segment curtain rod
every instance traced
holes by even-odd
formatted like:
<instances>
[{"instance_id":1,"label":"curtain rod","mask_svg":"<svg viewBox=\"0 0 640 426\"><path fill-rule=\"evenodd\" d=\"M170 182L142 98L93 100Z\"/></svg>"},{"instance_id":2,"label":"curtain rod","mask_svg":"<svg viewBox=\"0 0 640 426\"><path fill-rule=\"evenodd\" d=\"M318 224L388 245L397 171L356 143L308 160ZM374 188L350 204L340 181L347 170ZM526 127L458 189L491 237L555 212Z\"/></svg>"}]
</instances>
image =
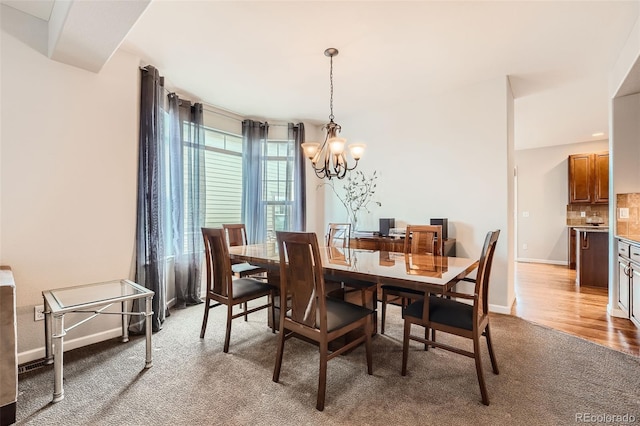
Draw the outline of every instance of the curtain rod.
<instances>
[{"instance_id":1,"label":"curtain rod","mask_svg":"<svg viewBox=\"0 0 640 426\"><path fill-rule=\"evenodd\" d=\"M242 122L243 120L231 115L226 114L218 110L210 109L213 107L203 103L203 109L206 111L222 116L235 120L239 122ZM287 124L273 124L269 121L269 126L279 126L286 127L289 125Z\"/></svg>"},{"instance_id":2,"label":"curtain rod","mask_svg":"<svg viewBox=\"0 0 640 426\"><path fill-rule=\"evenodd\" d=\"M228 114L235 114L233 113L226 114L220 111L215 107L209 105L204 103L202 103L204 110L222 116L241 122L245 119L240 119L236 117ZM175 94L179 96L175 91L171 91L164 86L161 88L168 94ZM276 126L287 127L289 124L275 124L269 123L269 126ZM147 66L140 66L139 69L147 71ZM216 108L215 110L210 108Z\"/></svg>"}]
</instances>

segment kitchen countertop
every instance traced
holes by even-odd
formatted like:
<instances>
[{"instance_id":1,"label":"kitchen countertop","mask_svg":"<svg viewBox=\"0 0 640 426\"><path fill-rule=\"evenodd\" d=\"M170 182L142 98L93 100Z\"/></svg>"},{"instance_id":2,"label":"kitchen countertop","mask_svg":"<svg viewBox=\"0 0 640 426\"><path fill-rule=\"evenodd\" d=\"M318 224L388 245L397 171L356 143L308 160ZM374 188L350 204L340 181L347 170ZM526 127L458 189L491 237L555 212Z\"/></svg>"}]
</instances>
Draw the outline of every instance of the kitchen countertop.
<instances>
[{"instance_id":1,"label":"kitchen countertop","mask_svg":"<svg viewBox=\"0 0 640 426\"><path fill-rule=\"evenodd\" d=\"M608 233L609 231L609 227L607 226L599 226L587 225L583 226L579 225L581 226L570 226L577 231L582 232L591 232Z\"/></svg>"},{"instance_id":2,"label":"kitchen countertop","mask_svg":"<svg viewBox=\"0 0 640 426\"><path fill-rule=\"evenodd\" d=\"M623 240L625 240L628 242L637 244L640 243L640 235L616 235L616 238Z\"/></svg>"}]
</instances>

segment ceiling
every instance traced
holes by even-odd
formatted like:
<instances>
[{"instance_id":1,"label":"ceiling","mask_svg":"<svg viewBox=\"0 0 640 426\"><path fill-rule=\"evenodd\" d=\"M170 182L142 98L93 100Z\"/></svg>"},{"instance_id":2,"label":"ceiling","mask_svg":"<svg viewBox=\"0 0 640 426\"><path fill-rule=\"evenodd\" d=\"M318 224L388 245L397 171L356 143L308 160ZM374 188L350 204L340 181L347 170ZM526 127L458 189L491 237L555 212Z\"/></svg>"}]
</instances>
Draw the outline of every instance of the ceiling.
<instances>
[{"instance_id":1,"label":"ceiling","mask_svg":"<svg viewBox=\"0 0 640 426\"><path fill-rule=\"evenodd\" d=\"M508 75L515 98L515 123L516 149L608 139L609 74L639 15L639 1L466 1L384 1L380 2L352 1L174 1L152 0L129 30L119 46L158 68L172 89L185 96L246 116L277 121L301 120L317 123L329 121L329 59L322 54L327 47L336 47L341 52L334 59L334 114L339 122L378 103L396 105ZM54 1L1 1L46 20L46 10ZM640 87L631 86L626 91L640 91Z\"/></svg>"}]
</instances>

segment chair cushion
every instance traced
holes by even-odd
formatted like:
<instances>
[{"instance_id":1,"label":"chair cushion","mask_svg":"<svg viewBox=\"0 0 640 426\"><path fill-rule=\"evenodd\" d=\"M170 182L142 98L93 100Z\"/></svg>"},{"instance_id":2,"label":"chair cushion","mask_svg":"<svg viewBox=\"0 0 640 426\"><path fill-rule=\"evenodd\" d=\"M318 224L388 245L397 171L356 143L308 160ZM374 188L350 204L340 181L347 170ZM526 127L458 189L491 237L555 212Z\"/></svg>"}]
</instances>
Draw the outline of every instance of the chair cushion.
<instances>
[{"instance_id":1,"label":"chair cushion","mask_svg":"<svg viewBox=\"0 0 640 426\"><path fill-rule=\"evenodd\" d=\"M423 291L406 288L397 286L389 285L385 284L380 287L386 292L405 293L420 295L422 296L425 295Z\"/></svg>"},{"instance_id":2,"label":"chair cushion","mask_svg":"<svg viewBox=\"0 0 640 426\"><path fill-rule=\"evenodd\" d=\"M367 308L337 299L325 298L327 310L327 328L329 332L333 331L372 314L373 311ZM317 318L317 327L319 327L320 321L319 312Z\"/></svg>"},{"instance_id":3,"label":"chair cushion","mask_svg":"<svg viewBox=\"0 0 640 426\"><path fill-rule=\"evenodd\" d=\"M443 324L458 328L469 330L473 330L473 306L471 305L442 297L430 296L429 301L429 314L431 322ZM404 311L404 315L416 318L422 318L423 304L424 300L420 300L409 305Z\"/></svg>"},{"instance_id":4,"label":"chair cushion","mask_svg":"<svg viewBox=\"0 0 640 426\"><path fill-rule=\"evenodd\" d=\"M233 274L248 275L252 273L256 273L264 272L266 269L256 266L252 265L248 263L244 262L244 263L231 264Z\"/></svg>"},{"instance_id":5,"label":"chair cushion","mask_svg":"<svg viewBox=\"0 0 640 426\"><path fill-rule=\"evenodd\" d=\"M327 331L330 332L337 329L359 320L373 313L373 311L367 308L347 302L342 300L330 298L325 298L327 311ZM320 316L318 308L316 318L316 328L320 328ZM287 317L290 317L290 309L287 313Z\"/></svg>"},{"instance_id":6,"label":"chair cushion","mask_svg":"<svg viewBox=\"0 0 640 426\"><path fill-rule=\"evenodd\" d=\"M238 279L234 279L232 283L233 287L233 297L234 299L254 296L255 295L265 294L271 292L271 287L263 282L249 278L240 278Z\"/></svg>"}]
</instances>

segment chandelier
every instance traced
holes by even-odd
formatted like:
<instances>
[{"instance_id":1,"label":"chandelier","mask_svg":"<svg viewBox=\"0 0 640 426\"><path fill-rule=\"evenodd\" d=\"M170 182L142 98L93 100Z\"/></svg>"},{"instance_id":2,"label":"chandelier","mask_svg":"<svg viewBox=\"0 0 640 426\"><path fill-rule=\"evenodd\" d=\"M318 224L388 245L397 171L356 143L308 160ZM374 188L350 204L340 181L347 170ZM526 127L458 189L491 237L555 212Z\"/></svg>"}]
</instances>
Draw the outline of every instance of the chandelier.
<instances>
[{"instance_id":1,"label":"chandelier","mask_svg":"<svg viewBox=\"0 0 640 426\"><path fill-rule=\"evenodd\" d=\"M344 178L347 172L356 168L359 160L364 152L365 144L351 144L348 146L351 156L355 162L350 168L345 153L345 149L346 139L338 136L342 126L334 122L333 107L333 57L339 54L338 49L332 48L328 48L323 53L330 58L330 108L329 123L323 126L323 130L326 130L326 135L323 143L313 142L302 143L301 145L306 156L311 160L313 168L318 178L325 178L330 179L334 177L340 179Z\"/></svg>"}]
</instances>

